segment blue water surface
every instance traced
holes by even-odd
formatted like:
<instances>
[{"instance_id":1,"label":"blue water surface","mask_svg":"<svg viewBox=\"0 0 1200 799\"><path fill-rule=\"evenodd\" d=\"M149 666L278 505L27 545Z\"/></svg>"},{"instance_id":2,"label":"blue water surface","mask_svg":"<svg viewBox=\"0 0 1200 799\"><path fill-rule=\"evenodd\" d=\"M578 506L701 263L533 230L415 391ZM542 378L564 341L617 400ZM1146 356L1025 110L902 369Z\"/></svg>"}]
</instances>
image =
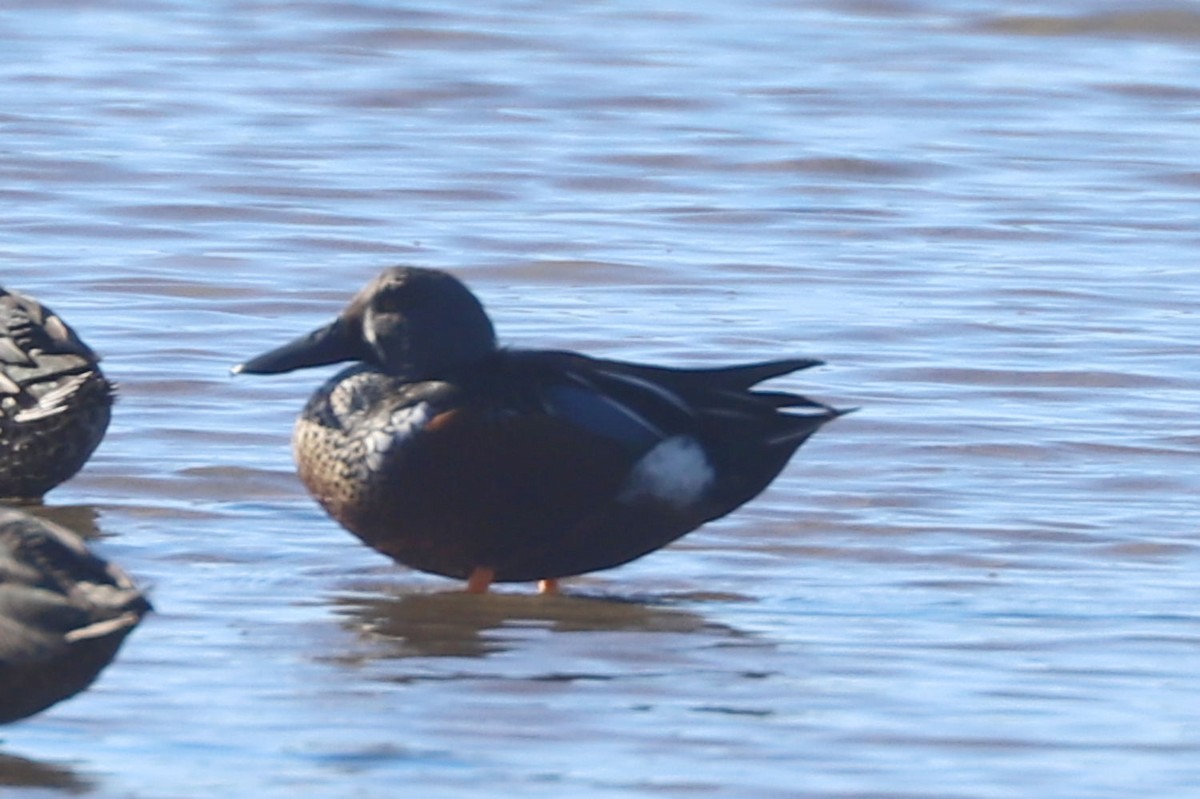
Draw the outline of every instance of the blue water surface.
<instances>
[{"instance_id":1,"label":"blue water surface","mask_svg":"<svg viewBox=\"0 0 1200 799\"><path fill-rule=\"evenodd\" d=\"M1200 187L1200 11L1188 2L771 2L217 3L111 2L15 4L1 11L0 284L39 296L98 350L122 395L107 439L82 474L48 496L46 512L95 537L94 546L147 584L157 609L90 692L1 732L0 777L6 796L197 797L777 797L927 799L1193 797L1200 780L1200 618L1194 609L1197 544L1196 200ZM773 357L820 357L828 363L779 384L858 411L817 434L765 496L664 551L622 568L569 581L561 599L515 585L481 601L376 556L326 518L297 483L287 443L293 418L325 373L231 378L229 366L326 321L380 268L400 262L454 270L486 301L505 342L669 364L705 365Z\"/></svg>"}]
</instances>

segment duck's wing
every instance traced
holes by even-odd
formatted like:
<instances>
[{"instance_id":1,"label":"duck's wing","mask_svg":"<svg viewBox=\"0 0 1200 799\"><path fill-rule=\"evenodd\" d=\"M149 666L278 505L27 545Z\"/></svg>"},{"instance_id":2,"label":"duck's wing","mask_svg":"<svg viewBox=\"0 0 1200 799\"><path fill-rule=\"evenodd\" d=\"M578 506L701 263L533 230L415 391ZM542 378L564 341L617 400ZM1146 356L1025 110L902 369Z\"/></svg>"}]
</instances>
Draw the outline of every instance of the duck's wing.
<instances>
[{"instance_id":1,"label":"duck's wing","mask_svg":"<svg viewBox=\"0 0 1200 799\"><path fill-rule=\"evenodd\" d=\"M31 297L0 288L0 362L31 366L35 363L32 354L39 352L48 354L75 355L91 363L97 363L100 359L57 314Z\"/></svg>"},{"instance_id":2,"label":"duck's wing","mask_svg":"<svg viewBox=\"0 0 1200 799\"><path fill-rule=\"evenodd\" d=\"M575 353L554 351L509 351L507 355L511 380L526 407L536 404L539 410L596 434L619 441L632 450L645 452L669 438L682 435L704 438L734 429L779 440L803 439L841 412L796 393L751 390L756 383L820 364L812 359L777 360L710 369L679 369L592 358Z\"/></svg>"},{"instance_id":3,"label":"duck's wing","mask_svg":"<svg viewBox=\"0 0 1200 799\"><path fill-rule=\"evenodd\" d=\"M150 608L150 604L124 571L93 554L78 537L61 527L14 510L0 509L0 618L12 628L24 627L33 642L38 637L66 643L104 635L116 629L134 626ZM9 661L19 656L21 648L16 641L0 638L0 660Z\"/></svg>"},{"instance_id":4,"label":"duck's wing","mask_svg":"<svg viewBox=\"0 0 1200 799\"><path fill-rule=\"evenodd\" d=\"M75 397L84 385L99 376L98 363L100 359L58 315L32 298L0 288L0 400L8 396L12 402L8 412L16 422L28 422L56 415L70 408ZM107 383L107 392L111 395L115 389Z\"/></svg>"}]
</instances>

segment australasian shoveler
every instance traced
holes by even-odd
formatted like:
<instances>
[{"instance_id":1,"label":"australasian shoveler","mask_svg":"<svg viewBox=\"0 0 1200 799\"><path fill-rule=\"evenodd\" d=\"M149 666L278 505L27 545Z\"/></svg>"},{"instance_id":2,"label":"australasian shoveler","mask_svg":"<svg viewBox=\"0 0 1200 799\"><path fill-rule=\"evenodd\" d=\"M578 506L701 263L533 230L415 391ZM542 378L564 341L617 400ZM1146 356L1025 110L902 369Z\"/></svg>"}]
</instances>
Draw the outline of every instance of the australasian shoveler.
<instances>
[{"instance_id":1,"label":"australasian shoveler","mask_svg":"<svg viewBox=\"0 0 1200 799\"><path fill-rule=\"evenodd\" d=\"M87 688L114 657L125 638L152 607L124 572L91 553L79 537L62 527L13 509L0 508L0 724L30 716Z\"/></svg>"},{"instance_id":2,"label":"australasian shoveler","mask_svg":"<svg viewBox=\"0 0 1200 799\"><path fill-rule=\"evenodd\" d=\"M99 445L109 424L116 388L100 373L99 358L59 316L30 297L0 288L0 498L29 501L40 499L47 491L76 474Z\"/></svg>"},{"instance_id":3,"label":"australasian shoveler","mask_svg":"<svg viewBox=\"0 0 1200 799\"><path fill-rule=\"evenodd\" d=\"M294 452L303 484L331 516L373 548L414 569L468 581L468 591L484 592L492 582L540 581L542 591L556 591L558 578L614 567L654 551L711 520L726 515L764 490L805 440L843 412L796 394L752 389L757 383L819 364L813 359L787 359L708 369L678 369L598 359L571 352L498 348L490 319L475 296L455 277L437 270L397 266L373 279L330 325L233 368L235 373L271 374L345 361L359 362L331 377L308 401L294 429Z\"/></svg>"}]
</instances>

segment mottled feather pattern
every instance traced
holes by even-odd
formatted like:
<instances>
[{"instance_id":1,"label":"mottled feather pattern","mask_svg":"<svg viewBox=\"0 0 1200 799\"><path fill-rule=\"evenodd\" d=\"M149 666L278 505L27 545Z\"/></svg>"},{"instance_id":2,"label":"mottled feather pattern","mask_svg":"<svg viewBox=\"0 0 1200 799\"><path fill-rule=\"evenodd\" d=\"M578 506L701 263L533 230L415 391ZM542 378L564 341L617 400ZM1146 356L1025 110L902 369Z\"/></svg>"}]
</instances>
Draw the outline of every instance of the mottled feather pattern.
<instances>
[{"instance_id":1,"label":"mottled feather pattern","mask_svg":"<svg viewBox=\"0 0 1200 799\"><path fill-rule=\"evenodd\" d=\"M32 298L0 289L0 453L0 497L26 500L38 499L46 492L75 474L98 446L108 426L116 388L100 371L98 357L60 317Z\"/></svg>"}]
</instances>

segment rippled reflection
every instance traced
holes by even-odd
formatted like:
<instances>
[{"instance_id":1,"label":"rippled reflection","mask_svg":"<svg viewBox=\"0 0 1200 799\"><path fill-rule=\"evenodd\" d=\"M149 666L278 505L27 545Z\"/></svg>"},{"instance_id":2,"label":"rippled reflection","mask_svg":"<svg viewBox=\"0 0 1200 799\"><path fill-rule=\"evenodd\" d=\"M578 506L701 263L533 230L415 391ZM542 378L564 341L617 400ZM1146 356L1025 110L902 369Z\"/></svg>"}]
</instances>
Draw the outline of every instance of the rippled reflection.
<instances>
[{"instance_id":1,"label":"rippled reflection","mask_svg":"<svg viewBox=\"0 0 1200 799\"><path fill-rule=\"evenodd\" d=\"M23 511L61 525L87 540L102 538L105 534L100 526L101 510L95 506L84 505L31 504L17 506Z\"/></svg>"},{"instance_id":2,"label":"rippled reflection","mask_svg":"<svg viewBox=\"0 0 1200 799\"><path fill-rule=\"evenodd\" d=\"M627 633L703 633L707 635L735 635L732 630L705 620L701 615L677 609L649 606L636 601L600 597L544 596L496 593L483 598L458 591L434 593L415 593L384 596L345 595L332 598L336 614L344 618L346 626L372 644L372 657L397 658L422 657L484 657L526 646L546 633L622 632Z\"/></svg>"},{"instance_id":3,"label":"rippled reflection","mask_svg":"<svg viewBox=\"0 0 1200 799\"><path fill-rule=\"evenodd\" d=\"M17 756L0 753L0 787L17 788L34 788L51 789L71 794L84 794L92 790L94 786L91 782L79 776L70 768L57 763L36 761Z\"/></svg>"}]
</instances>

